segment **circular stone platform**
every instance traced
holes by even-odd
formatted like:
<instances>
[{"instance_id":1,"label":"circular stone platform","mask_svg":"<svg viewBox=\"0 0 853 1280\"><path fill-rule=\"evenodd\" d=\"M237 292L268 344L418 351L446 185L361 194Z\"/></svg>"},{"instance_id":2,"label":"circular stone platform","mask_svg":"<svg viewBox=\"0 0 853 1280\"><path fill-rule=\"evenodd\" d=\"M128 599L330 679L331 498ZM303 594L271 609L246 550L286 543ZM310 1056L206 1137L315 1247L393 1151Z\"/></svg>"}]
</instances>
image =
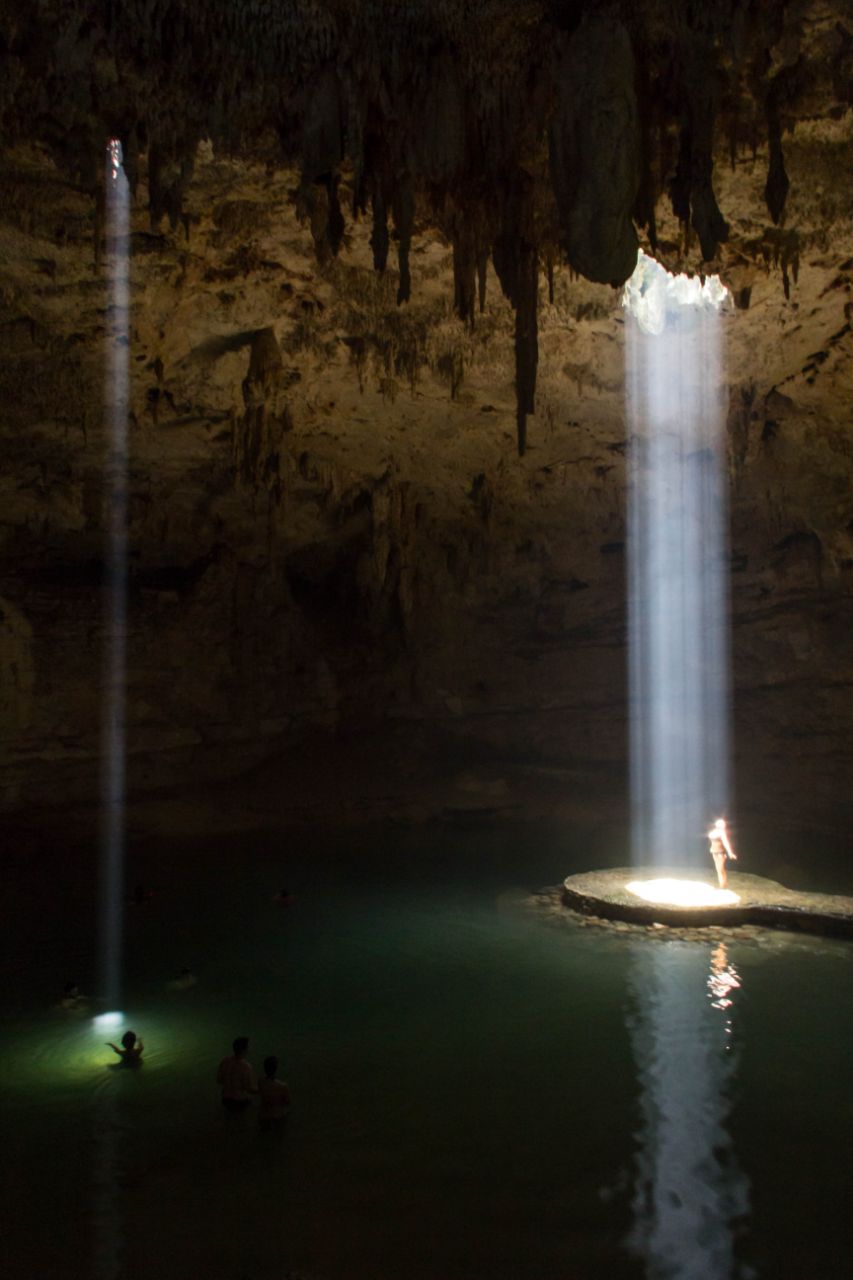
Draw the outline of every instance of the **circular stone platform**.
<instances>
[{"instance_id":1,"label":"circular stone platform","mask_svg":"<svg viewBox=\"0 0 853 1280\"><path fill-rule=\"evenodd\" d=\"M613 920L684 927L756 925L819 935L853 938L853 897L795 891L762 877L738 873L729 876L729 895L723 896L711 879L684 868L618 868L568 876L563 882L562 901L565 906L584 915ZM656 894L650 882L667 880L693 887L685 896L697 898L697 902L648 901L641 893ZM637 892L627 888L634 882Z\"/></svg>"}]
</instances>

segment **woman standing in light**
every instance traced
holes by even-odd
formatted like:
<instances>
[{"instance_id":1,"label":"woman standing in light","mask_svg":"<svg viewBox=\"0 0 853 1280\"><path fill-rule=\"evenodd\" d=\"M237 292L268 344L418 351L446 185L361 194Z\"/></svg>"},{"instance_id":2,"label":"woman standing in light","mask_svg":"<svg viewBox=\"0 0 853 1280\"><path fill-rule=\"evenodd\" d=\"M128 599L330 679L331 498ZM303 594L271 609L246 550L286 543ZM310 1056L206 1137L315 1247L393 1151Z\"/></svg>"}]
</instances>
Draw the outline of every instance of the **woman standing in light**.
<instances>
[{"instance_id":1,"label":"woman standing in light","mask_svg":"<svg viewBox=\"0 0 853 1280\"><path fill-rule=\"evenodd\" d=\"M708 838L710 842L710 851L715 867L720 888L727 888L727 859L736 860L737 856L734 852L729 837L725 818L717 818L708 834Z\"/></svg>"}]
</instances>

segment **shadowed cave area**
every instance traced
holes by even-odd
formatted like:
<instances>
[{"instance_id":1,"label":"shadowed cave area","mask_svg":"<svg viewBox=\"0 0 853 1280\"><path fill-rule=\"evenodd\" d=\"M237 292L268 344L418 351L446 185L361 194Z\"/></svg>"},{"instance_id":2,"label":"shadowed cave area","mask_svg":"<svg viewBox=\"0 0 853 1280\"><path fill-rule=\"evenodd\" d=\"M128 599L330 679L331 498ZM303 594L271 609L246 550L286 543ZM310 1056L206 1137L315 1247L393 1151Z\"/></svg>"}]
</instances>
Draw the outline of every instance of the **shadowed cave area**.
<instances>
[{"instance_id":1,"label":"shadowed cave area","mask_svg":"<svg viewBox=\"0 0 853 1280\"><path fill-rule=\"evenodd\" d=\"M191 1106L187 1058L179 1016L145 991L157 964L198 967L231 927L223 901L232 890L248 948L271 958L257 998L237 937L224 945L220 1008L200 977L192 1043L221 1058L248 1009L281 1043L295 1097L334 1098L331 1063L370 1093L375 1043L415 1095L424 1087L408 1054L426 1033L387 974L396 965L436 1020L428 991L457 985L447 1015L464 1023L481 970L491 1000L523 973L507 1013L545 1062L554 1018L558 1070L599 1075L597 1106L630 1089L618 1063L666 1039L658 1013L662 947L625 977L639 934L546 927L512 897L599 866L625 867L630 847L627 483L632 450L623 290L641 249L672 272L720 279L731 295L720 319L731 642L731 801L743 870L809 893L853 893L853 426L853 12L848 0L271 0L0 0L0 820L19 911L6 970L20 1046L29 1046L58 1116L64 1095L47 1060L83 1080L92 1050L26 1020L68 976L97 986L98 841L103 841L106 655L122 646L121 832L124 882L167 886L148 909L124 912L124 988L164 1056L144 1068L161 1110ZM461 1094L454 1140L417 1175L398 1151L429 1142L429 1129L391 1092L388 1119L345 1130L337 1174L322 1163L338 1139L308 1103L284 1139L302 1169L265 1164L270 1185L296 1206L264 1242L264 1198L229 1233L227 1212L205 1247L168 1210L157 1274L316 1280L549 1276L846 1276L850 1242L814 1189L816 1232L798 1242L788 1235L780 1153L762 1155L758 1118L739 1135L754 1189L755 1230L691 1271L663 1229L630 1228L643 1199L617 1140L577 1131L580 1165L539 1221L563 1158L526 1102L508 1126L524 1182L518 1228L487 1225L503 1203L487 1172L502 1167L494 1131L511 1102L485 1070L477 1096L493 1108L467 1144ZM206 1222L223 1189L208 1170L225 1149L242 1179L260 1176L239 1136L220 1149L200 1121L191 1172L157 1124L136 1168L92 1133L139 1132L145 1105L120 1081L106 1113L103 1090L68 1124L95 1171L96 1207L66 1228L83 1262L26 1233L15 1256L46 1275L142 1275L146 1216L172 1195ZM850 944L783 941L728 925L711 940L748 949L734 968L768 994L774 962L796 983L811 957L830 987ZM126 367L125 617L109 609L116 456L104 391L118 349ZM559 1098L503 1044L498 1014L480 1032L552 1117ZM287 946L251 915L284 881L298 881ZM443 1028L431 1064L440 1092L472 1047ZM535 981L554 971L556 986L590 983L566 1026ZM128 188L128 226L116 231L105 152L113 144ZM806 1165L816 1157L827 1116L807 1115L791 1140ZM707 1211L719 1234L749 1214L735 1195ZM438 1194L447 1170L472 1192L455 1217ZM594 1021L602 1009L601 1051L573 1046L572 1027ZM127 262L129 309L122 316L108 285L115 262ZM196 925L176 905L208 876ZM843 1077L842 1036L816 1072ZM318 1009L339 1020L340 1040L324 1042ZM429 940L466 919L447 955ZM434 1199L436 1219L417 1223L417 1196ZM742 1067L755 1088L770 1048ZM614 1103L614 1125L632 1133L628 1102ZM278 980L295 1033L279 1032ZM369 1024L371 983L389 1021ZM345 894L339 945L329 904ZM836 1085L824 1105L850 1109ZM623 1019L623 988L640 1011ZM711 961L712 986L732 966ZM697 1043L717 1032L699 1019Z\"/></svg>"}]
</instances>

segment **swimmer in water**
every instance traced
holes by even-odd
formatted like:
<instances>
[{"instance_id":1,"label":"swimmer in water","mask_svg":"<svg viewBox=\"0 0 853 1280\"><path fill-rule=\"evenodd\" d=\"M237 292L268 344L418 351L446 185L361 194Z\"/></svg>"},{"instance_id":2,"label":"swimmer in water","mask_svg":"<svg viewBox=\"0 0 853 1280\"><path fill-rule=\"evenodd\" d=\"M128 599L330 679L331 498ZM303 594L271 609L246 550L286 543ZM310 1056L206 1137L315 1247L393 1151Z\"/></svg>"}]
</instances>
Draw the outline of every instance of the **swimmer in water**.
<instances>
[{"instance_id":1,"label":"swimmer in water","mask_svg":"<svg viewBox=\"0 0 853 1280\"><path fill-rule=\"evenodd\" d=\"M282 906L289 906L293 904L295 900L295 896L286 888L282 888L274 898L273 901Z\"/></svg>"},{"instance_id":2,"label":"swimmer in water","mask_svg":"<svg viewBox=\"0 0 853 1280\"><path fill-rule=\"evenodd\" d=\"M262 1129L280 1132L289 1110L292 1096L286 1083L277 1079L278 1057L270 1056L264 1059L264 1077L257 1086L260 1097L259 1124Z\"/></svg>"},{"instance_id":3,"label":"swimmer in water","mask_svg":"<svg viewBox=\"0 0 853 1280\"><path fill-rule=\"evenodd\" d=\"M178 977L167 984L168 988L172 990L187 990L196 985L197 979L188 967L183 967Z\"/></svg>"},{"instance_id":4,"label":"swimmer in water","mask_svg":"<svg viewBox=\"0 0 853 1280\"><path fill-rule=\"evenodd\" d=\"M106 1042L120 1058L124 1066L137 1066L141 1064L144 1047L143 1043L132 1030L127 1030L121 1038L121 1047L112 1042Z\"/></svg>"},{"instance_id":5,"label":"swimmer in water","mask_svg":"<svg viewBox=\"0 0 853 1280\"><path fill-rule=\"evenodd\" d=\"M737 856L734 852L729 837L725 818L717 818L708 834L710 845L710 853L713 860L720 888L724 889L728 887L727 868L727 859L736 860Z\"/></svg>"},{"instance_id":6,"label":"swimmer in water","mask_svg":"<svg viewBox=\"0 0 853 1280\"><path fill-rule=\"evenodd\" d=\"M135 887L131 896L127 901L133 905L143 905L151 900L156 896L154 890L147 889L143 883L138 883Z\"/></svg>"},{"instance_id":7,"label":"swimmer in water","mask_svg":"<svg viewBox=\"0 0 853 1280\"><path fill-rule=\"evenodd\" d=\"M69 982L65 984L59 1007L70 1010L80 1009L85 1006L87 1002L85 997L80 992L77 982Z\"/></svg>"}]
</instances>

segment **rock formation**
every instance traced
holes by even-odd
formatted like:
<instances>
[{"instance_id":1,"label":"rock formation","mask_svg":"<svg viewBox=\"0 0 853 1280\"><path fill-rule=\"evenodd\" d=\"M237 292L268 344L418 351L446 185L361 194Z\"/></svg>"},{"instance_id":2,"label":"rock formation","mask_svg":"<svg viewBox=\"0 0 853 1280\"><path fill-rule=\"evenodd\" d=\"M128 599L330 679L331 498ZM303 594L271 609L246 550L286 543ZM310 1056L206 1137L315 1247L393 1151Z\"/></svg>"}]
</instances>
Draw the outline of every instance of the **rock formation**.
<instances>
[{"instance_id":1,"label":"rock formation","mask_svg":"<svg viewBox=\"0 0 853 1280\"><path fill-rule=\"evenodd\" d=\"M105 255L103 161L106 139L119 136L132 189L128 769L132 796L249 776L288 811L321 811L347 790L370 812L432 813L447 807L581 811L594 791L619 792L625 763L624 463L626 440L620 286L643 243L671 268L721 273L736 299L727 332L736 706L742 801L836 828L850 816L853 534L849 362L853 267L853 39L845 3L763 0L742 4L369 0L263 4L258 0L141 0L129 5L38 0L26 9L0 1L0 435L0 804L19 810L95 797L98 772L103 579Z\"/></svg>"}]
</instances>

